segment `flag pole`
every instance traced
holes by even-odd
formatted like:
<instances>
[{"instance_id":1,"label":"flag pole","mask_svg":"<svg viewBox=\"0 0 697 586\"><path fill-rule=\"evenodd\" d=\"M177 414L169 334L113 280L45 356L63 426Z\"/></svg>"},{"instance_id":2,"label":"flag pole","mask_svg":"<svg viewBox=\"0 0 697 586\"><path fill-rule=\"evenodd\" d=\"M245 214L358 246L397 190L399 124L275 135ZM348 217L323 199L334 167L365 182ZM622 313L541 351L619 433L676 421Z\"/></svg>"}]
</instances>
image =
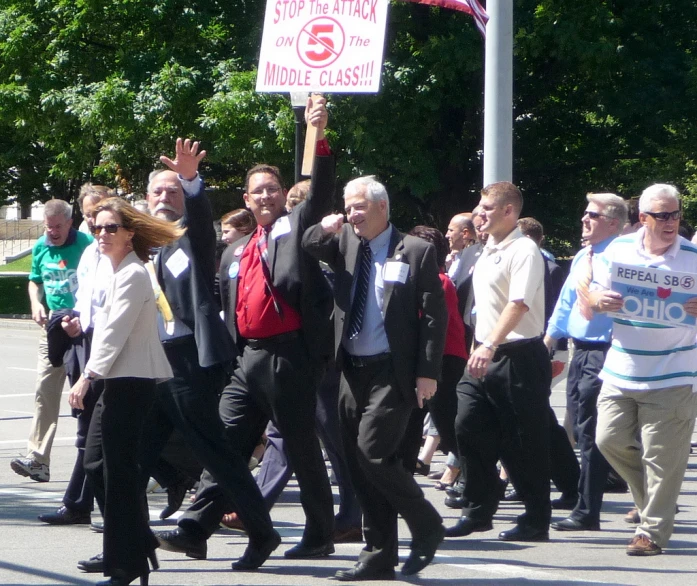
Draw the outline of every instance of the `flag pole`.
<instances>
[{"instance_id":1,"label":"flag pole","mask_svg":"<svg viewBox=\"0 0 697 586\"><path fill-rule=\"evenodd\" d=\"M486 26L484 101L484 141L483 182L484 186L497 181L512 181L512 110L513 106L512 91L513 72L512 68L513 34L513 0L487 0L486 9L490 18Z\"/></svg>"}]
</instances>

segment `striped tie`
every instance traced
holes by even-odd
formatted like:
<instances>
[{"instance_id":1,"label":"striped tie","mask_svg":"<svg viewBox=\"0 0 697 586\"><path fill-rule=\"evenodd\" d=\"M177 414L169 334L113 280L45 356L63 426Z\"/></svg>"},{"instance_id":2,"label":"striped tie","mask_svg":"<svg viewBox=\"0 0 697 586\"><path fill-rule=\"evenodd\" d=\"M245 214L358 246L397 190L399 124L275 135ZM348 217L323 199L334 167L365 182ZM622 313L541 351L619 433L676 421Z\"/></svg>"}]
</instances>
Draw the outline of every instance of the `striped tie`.
<instances>
[{"instance_id":1,"label":"striped tie","mask_svg":"<svg viewBox=\"0 0 697 586\"><path fill-rule=\"evenodd\" d=\"M589 296L589 288L593 278L592 263L593 251L589 245L589 250L584 260L585 261L585 265L578 281L576 290L577 296L577 303L579 311L582 317L589 321L595 316L591 308Z\"/></svg>"},{"instance_id":2,"label":"striped tie","mask_svg":"<svg viewBox=\"0 0 697 586\"><path fill-rule=\"evenodd\" d=\"M283 311L277 299L273 288L268 259L267 230L273 226L271 225L264 227L260 227L260 233L257 240L257 246L260 257L261 265L262 270L267 290L272 299L277 314L283 319Z\"/></svg>"},{"instance_id":3,"label":"striped tie","mask_svg":"<svg viewBox=\"0 0 697 586\"><path fill-rule=\"evenodd\" d=\"M359 270L357 276L353 302L351 309L351 315L348 330L348 335L349 339L354 339L361 331L368 293L372 263L372 256L370 246L368 241L363 240L361 244L361 256Z\"/></svg>"}]
</instances>

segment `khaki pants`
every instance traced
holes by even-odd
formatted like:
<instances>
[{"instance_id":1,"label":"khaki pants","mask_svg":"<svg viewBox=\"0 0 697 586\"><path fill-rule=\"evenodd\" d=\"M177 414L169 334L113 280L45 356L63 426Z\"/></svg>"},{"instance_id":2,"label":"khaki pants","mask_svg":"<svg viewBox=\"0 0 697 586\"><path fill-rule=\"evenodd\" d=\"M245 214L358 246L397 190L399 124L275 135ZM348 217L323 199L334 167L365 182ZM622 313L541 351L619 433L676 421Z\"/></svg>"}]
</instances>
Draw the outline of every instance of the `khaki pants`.
<instances>
[{"instance_id":1,"label":"khaki pants","mask_svg":"<svg viewBox=\"0 0 697 586\"><path fill-rule=\"evenodd\" d=\"M61 367L53 367L48 359L48 348L46 331L42 330L39 345L37 365L37 377L34 415L28 441L28 457L46 465L50 465L50 454L56 431L60 408L61 398L66 378L65 369Z\"/></svg>"},{"instance_id":2,"label":"khaki pants","mask_svg":"<svg viewBox=\"0 0 697 586\"><path fill-rule=\"evenodd\" d=\"M688 461L691 438L697 413L697 394L693 393L691 384L648 391L629 391L604 383L598 399L598 418L596 442L602 453L611 465L628 483L642 521L635 534L646 536L662 548L666 546L673 530L676 505ZM636 441L638 433L642 443Z\"/></svg>"}]
</instances>

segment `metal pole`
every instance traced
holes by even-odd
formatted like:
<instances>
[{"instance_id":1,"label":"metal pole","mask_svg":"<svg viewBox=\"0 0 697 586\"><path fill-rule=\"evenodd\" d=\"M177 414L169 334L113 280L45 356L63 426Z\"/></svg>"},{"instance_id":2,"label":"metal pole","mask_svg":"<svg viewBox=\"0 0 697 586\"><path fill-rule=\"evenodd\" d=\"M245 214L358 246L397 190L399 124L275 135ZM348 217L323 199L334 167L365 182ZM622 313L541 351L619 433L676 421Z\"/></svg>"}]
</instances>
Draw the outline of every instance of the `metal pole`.
<instances>
[{"instance_id":1,"label":"metal pole","mask_svg":"<svg viewBox=\"0 0 697 586\"><path fill-rule=\"evenodd\" d=\"M303 153L304 151L302 137L302 128L304 119L305 107L304 105L302 106L293 106L293 110L295 118L295 183L298 183L301 179L301 173Z\"/></svg>"},{"instance_id":2,"label":"metal pole","mask_svg":"<svg viewBox=\"0 0 697 586\"><path fill-rule=\"evenodd\" d=\"M513 0L487 0L486 9L490 18L486 31L484 105L484 149L483 182L484 186L497 181L512 181L512 120L513 96L512 92L513 80Z\"/></svg>"}]
</instances>

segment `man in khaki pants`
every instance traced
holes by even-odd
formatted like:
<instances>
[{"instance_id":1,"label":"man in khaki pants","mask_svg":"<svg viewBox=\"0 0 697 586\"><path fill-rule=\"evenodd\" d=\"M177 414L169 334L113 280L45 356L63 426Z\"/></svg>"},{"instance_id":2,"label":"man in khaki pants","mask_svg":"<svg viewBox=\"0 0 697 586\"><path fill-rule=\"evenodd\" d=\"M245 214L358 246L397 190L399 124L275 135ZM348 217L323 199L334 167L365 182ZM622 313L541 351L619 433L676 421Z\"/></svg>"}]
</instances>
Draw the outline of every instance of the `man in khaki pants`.
<instances>
[{"instance_id":1,"label":"man in khaki pants","mask_svg":"<svg viewBox=\"0 0 697 586\"><path fill-rule=\"evenodd\" d=\"M35 412L29 437L27 458L14 458L10 463L13 472L39 482L47 482L50 478L50 453L56 430L62 392L66 376L64 368L52 366L48 358L48 344L46 332L48 316L43 300L51 311L74 308L77 285L76 269L83 251L93 241L92 237L72 228L72 206L66 201L53 199L46 202L44 210L44 223L45 233L36 243L32 251L33 257L28 289L34 321L42 327L38 355Z\"/></svg>"},{"instance_id":2,"label":"man in khaki pants","mask_svg":"<svg viewBox=\"0 0 697 586\"><path fill-rule=\"evenodd\" d=\"M656 184L645 189L639 201L639 217L642 228L636 233L618 237L608 246L594 275L594 286L600 289L589 293L589 304L594 311L620 311L624 306L625 314L614 319L612 343L600 374L603 384L598 401L597 445L608 461L629 484L641 521L627 548L627 555L646 556L661 554L673 531L676 504L687 464L697 409L697 397L693 388L697 360L696 327L655 322L661 307L670 306L668 314L677 321L685 314L697 317L697 297L675 297L677 287L666 285L667 270L697 275L697 247L678 235L681 210L679 193L672 185ZM645 284L624 297L612 289L611 263L631 264ZM694 275L679 279L683 291L696 290ZM646 289L656 291L641 299L633 299Z\"/></svg>"}]
</instances>

